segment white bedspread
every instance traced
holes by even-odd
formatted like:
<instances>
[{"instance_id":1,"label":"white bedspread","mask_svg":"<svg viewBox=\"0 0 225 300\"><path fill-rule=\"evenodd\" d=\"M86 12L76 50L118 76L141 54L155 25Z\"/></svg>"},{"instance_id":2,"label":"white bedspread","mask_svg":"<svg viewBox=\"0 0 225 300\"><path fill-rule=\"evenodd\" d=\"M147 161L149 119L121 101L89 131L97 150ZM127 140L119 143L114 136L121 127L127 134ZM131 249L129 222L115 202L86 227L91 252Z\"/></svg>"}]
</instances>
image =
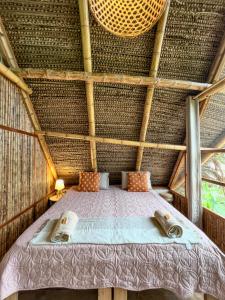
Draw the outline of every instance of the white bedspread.
<instances>
[{"instance_id":1,"label":"white bedspread","mask_svg":"<svg viewBox=\"0 0 225 300\"><path fill-rule=\"evenodd\" d=\"M98 193L80 193L72 190L68 191L62 200L53 206L22 234L6 255L0 265L0 300L19 290L27 290L56 287L63 287L73 289L87 289L107 287L119 287L132 290L140 290L156 288L164 288L170 290L183 297L191 296L195 292L201 292L211 294L220 299L225 299L225 256L206 236L155 192L139 193L131 193L115 187L110 190L105 190ZM66 210L75 211L80 218L113 217L134 216L149 217L153 216L156 209L162 209L167 210L184 221L186 225L198 231L204 243L193 245L191 250L180 244L135 244L113 245L80 244L31 246L30 242L34 235L47 220L59 218L62 212Z\"/></svg>"}]
</instances>

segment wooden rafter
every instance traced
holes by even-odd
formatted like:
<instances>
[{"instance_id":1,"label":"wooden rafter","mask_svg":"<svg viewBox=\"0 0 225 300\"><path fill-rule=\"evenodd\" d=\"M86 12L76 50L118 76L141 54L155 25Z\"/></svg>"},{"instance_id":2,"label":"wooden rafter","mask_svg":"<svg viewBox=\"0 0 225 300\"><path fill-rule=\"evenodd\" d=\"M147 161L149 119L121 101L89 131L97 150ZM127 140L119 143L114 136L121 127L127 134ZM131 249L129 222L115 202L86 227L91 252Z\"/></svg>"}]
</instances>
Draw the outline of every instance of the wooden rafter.
<instances>
[{"instance_id":1,"label":"wooden rafter","mask_svg":"<svg viewBox=\"0 0 225 300\"><path fill-rule=\"evenodd\" d=\"M86 0L78 0L79 4L80 19L81 29L82 44L83 56L84 68L85 72L92 72L92 63L91 52L90 29L89 20L88 1ZM95 124L94 101L94 89L93 82L86 81L85 85L86 87L87 110L88 111L89 133L90 136L95 136ZM92 169L96 171L97 169L96 147L96 143L94 141L90 141L90 145L91 159Z\"/></svg>"},{"instance_id":2,"label":"wooden rafter","mask_svg":"<svg viewBox=\"0 0 225 300\"><path fill-rule=\"evenodd\" d=\"M159 21L157 27L157 28L154 47L153 52L151 67L150 69L149 76L155 78L157 77L158 70L162 47L163 38L164 38L165 29L167 21L170 4L170 0L168 1L167 2L167 6L163 15ZM142 142L145 141L149 122L152 104L154 93L154 87L148 87L147 89L147 93L145 103L142 124L141 129L140 136L139 140ZM141 168L142 161L144 149L143 147L139 147L137 152L136 169L138 172Z\"/></svg>"},{"instance_id":3,"label":"wooden rafter","mask_svg":"<svg viewBox=\"0 0 225 300\"><path fill-rule=\"evenodd\" d=\"M83 81L103 83L127 84L131 85L143 86L147 86L157 88L176 89L180 89L196 91L202 91L211 86L211 84L205 83L194 82L182 80L167 79L141 76L134 76L121 74L99 73L84 72L74 71L70 71L62 70L64 71L45 69L36 69L28 68L26 69L13 70L16 74L26 79L44 79L51 80L78 81Z\"/></svg>"},{"instance_id":4,"label":"wooden rafter","mask_svg":"<svg viewBox=\"0 0 225 300\"><path fill-rule=\"evenodd\" d=\"M171 144L153 143L137 141L123 140L119 139L107 138L77 134L73 134L61 132L41 131L37 131L34 133L40 136L45 136L61 138L68 139L77 140L88 141L92 141L97 143L112 144L125 146L136 147L152 148L166 150L173 150L178 151L182 150L185 151L187 146L183 145L173 145ZM217 152L218 150L221 152L225 152L225 149L222 150L217 148L201 148L202 153L203 152L207 152L207 154L213 152Z\"/></svg>"},{"instance_id":5,"label":"wooden rafter","mask_svg":"<svg viewBox=\"0 0 225 300\"><path fill-rule=\"evenodd\" d=\"M213 83L219 80L223 69L224 69L225 65L225 32L222 39L218 50L214 61L209 72L208 78L208 82L212 82ZM171 189L175 189L181 185L184 181L182 181L184 177L182 177L182 180L179 180L179 185L178 184L177 179L179 176L184 165L185 160L184 157L184 152L180 152L177 161L175 165L169 182L169 186ZM209 96L206 100L201 102L200 105L200 119L203 116L210 100ZM186 137L184 143L185 144L186 142ZM202 163L204 163L203 160Z\"/></svg>"},{"instance_id":6,"label":"wooden rafter","mask_svg":"<svg viewBox=\"0 0 225 300\"><path fill-rule=\"evenodd\" d=\"M19 68L18 64L6 33L3 23L0 17L0 47L1 51L5 54L5 56L7 59L8 65L13 68ZM39 122L35 111L31 100L28 94L22 90L21 91L23 101L27 110L28 115L34 128L34 130L41 130L40 124ZM38 139L42 150L44 154L54 178L57 179L57 173L53 162L47 145L45 139L45 137L39 135Z\"/></svg>"}]
</instances>

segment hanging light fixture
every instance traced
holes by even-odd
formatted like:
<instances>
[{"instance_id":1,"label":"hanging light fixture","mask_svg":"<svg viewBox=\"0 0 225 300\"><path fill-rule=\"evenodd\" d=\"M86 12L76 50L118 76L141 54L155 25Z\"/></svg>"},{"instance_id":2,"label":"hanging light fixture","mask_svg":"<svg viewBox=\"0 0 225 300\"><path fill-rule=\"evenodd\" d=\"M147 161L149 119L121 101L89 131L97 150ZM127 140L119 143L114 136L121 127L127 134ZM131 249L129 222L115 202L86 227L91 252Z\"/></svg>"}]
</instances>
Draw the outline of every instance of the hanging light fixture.
<instances>
[{"instance_id":1,"label":"hanging light fixture","mask_svg":"<svg viewBox=\"0 0 225 300\"><path fill-rule=\"evenodd\" d=\"M151 29L161 16L166 6L167 0L89 0L91 10L93 14L97 20L105 29L109 31L115 35L122 37L135 37Z\"/></svg>"}]
</instances>

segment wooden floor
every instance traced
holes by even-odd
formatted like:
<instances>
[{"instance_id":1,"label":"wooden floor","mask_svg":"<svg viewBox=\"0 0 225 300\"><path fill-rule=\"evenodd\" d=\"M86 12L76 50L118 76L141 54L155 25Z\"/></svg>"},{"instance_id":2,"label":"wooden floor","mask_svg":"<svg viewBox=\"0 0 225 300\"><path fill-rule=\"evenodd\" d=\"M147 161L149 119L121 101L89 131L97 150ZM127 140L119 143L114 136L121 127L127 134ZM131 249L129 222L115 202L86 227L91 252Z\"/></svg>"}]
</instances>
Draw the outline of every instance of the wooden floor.
<instances>
[{"instance_id":1,"label":"wooden floor","mask_svg":"<svg viewBox=\"0 0 225 300\"><path fill-rule=\"evenodd\" d=\"M37 291L19 292L19 300L75 300L98 300L98 294L97 290L87 290L83 291L59 289L52 290L41 290ZM134 292L128 291L128 300L184 300L182 298L175 296L172 292L161 289L155 290L150 290L139 292ZM191 300L203 300L203 297L199 296L195 296L197 297L191 298Z\"/></svg>"}]
</instances>

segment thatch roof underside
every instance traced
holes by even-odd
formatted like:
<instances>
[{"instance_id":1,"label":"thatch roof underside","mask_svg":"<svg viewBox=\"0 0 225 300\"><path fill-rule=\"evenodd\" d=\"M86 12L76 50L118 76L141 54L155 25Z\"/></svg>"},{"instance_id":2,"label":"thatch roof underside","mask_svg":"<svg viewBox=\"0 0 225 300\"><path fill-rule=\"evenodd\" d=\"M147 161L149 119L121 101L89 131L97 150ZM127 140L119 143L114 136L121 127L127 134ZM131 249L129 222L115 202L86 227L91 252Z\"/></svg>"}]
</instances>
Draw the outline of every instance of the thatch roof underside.
<instances>
[{"instance_id":1,"label":"thatch roof underside","mask_svg":"<svg viewBox=\"0 0 225 300\"><path fill-rule=\"evenodd\" d=\"M0 5L1 15L16 57L20 67L84 71L83 63L78 2L74 0L48 0L44 1L26 0L1 0ZM214 59L225 28L225 0L188 0L184 1L172 0L163 45L158 76L164 78L181 79L202 82L206 82L210 67ZM42 130L76 133L88 135L88 122L85 83L76 81L71 82L28 79L27 84L34 90L31 99L40 122ZM140 131L147 88L129 85L103 84L94 84L96 131L96 136L108 137L133 140L139 140ZM123 73L133 75L144 75L148 76L151 62L156 28L140 37L132 39L125 39L119 38L105 31L91 16L91 37L93 68L93 72ZM165 90L157 89L155 93L146 140L153 142L176 144L183 144L185 136L185 99L190 92L182 90ZM77 177L77 172L81 170L91 170L89 143L48 137L46 140L59 176L64 178L72 184ZM137 149L124 146L97 144L97 153L98 169L112 172L112 182L118 182L120 170L131 170L135 169ZM212 146L215 141L225 130L225 96L218 94L209 104L202 121L202 146ZM153 184L167 185L179 152L156 150L144 150L142 169L150 169L152 173Z\"/></svg>"}]
</instances>

